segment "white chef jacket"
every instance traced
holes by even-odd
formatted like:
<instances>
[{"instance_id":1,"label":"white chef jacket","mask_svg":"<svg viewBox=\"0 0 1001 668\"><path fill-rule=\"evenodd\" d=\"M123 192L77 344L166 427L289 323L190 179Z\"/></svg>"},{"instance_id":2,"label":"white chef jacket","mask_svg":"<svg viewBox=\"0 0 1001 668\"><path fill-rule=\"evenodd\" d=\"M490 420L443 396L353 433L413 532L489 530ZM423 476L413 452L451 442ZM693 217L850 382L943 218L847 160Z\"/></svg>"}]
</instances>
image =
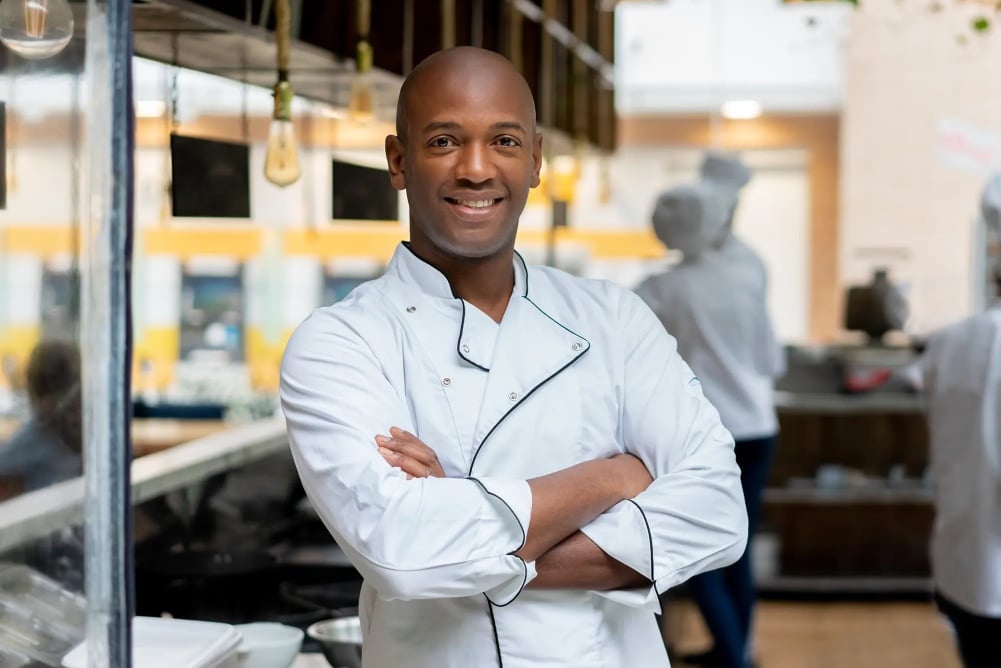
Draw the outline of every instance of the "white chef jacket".
<instances>
[{"instance_id":1,"label":"white chef jacket","mask_svg":"<svg viewBox=\"0 0 1001 668\"><path fill-rule=\"evenodd\" d=\"M932 473L936 484L936 514L931 545L934 583L944 596L969 611L984 616L1001 617L1001 306L997 306L932 336L922 362L924 371L930 432Z\"/></svg>"},{"instance_id":2,"label":"white chef jacket","mask_svg":"<svg viewBox=\"0 0 1001 668\"><path fill-rule=\"evenodd\" d=\"M658 320L633 293L608 283L582 279L515 259L516 290L493 337L477 335L471 305L453 296L445 276L400 245L384 276L359 287L340 303L315 311L292 335L282 364L281 395L293 455L307 494L330 531L365 579L360 601L366 668L567 667L640 668L669 665L654 614L660 593L700 572L727 565L739 557L746 543L746 519L732 439ZM630 591L522 590L535 575L534 565L514 555L523 545L531 518L532 496L526 481L580 462L627 452L638 455L656 480L635 499L617 504L583 529L609 555L652 579L652 586ZM379 456L372 438L395 425L411 431L436 451L448 478L408 479Z\"/></svg>"},{"instance_id":3,"label":"white chef jacket","mask_svg":"<svg viewBox=\"0 0 1001 668\"><path fill-rule=\"evenodd\" d=\"M636 288L637 294L649 305L668 331L677 338L679 352L702 381L705 394L718 410L724 424L738 441L773 436L779 430L773 399L774 380L782 375L786 369L784 353L774 334L767 310L767 282L763 264L751 250L732 237L733 246L727 241L720 250L707 252L664 273L649 277Z\"/></svg>"}]
</instances>

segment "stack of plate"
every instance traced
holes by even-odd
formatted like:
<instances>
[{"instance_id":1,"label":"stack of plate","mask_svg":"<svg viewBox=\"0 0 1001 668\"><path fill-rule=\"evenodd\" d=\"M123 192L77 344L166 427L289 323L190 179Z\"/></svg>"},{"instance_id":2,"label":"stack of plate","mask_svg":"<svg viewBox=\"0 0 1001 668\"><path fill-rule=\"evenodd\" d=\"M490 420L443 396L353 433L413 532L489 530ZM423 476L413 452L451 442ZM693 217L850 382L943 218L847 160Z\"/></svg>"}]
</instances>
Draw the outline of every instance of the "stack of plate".
<instances>
[{"instance_id":1,"label":"stack of plate","mask_svg":"<svg viewBox=\"0 0 1001 668\"><path fill-rule=\"evenodd\" d=\"M231 625L212 622L149 617L136 617L133 621L133 668L220 668L236 662L237 651L242 639L240 633ZM63 659L62 663L65 668L88 668L87 646L85 641L72 649Z\"/></svg>"}]
</instances>

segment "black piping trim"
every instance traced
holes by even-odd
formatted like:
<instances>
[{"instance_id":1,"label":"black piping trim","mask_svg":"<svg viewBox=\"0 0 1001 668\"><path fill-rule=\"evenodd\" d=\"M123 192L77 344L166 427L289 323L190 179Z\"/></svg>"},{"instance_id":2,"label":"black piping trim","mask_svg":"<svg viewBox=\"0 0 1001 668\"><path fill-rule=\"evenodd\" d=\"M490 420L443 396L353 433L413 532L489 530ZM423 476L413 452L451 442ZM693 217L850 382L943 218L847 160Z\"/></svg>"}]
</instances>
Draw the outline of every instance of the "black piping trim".
<instances>
[{"instance_id":1,"label":"black piping trim","mask_svg":"<svg viewBox=\"0 0 1001 668\"><path fill-rule=\"evenodd\" d=\"M544 315L554 323L569 333L585 341L588 345L588 350L590 347L590 342L587 338L576 332L570 329L554 318L525 295L524 299L534 306L538 311Z\"/></svg>"},{"instance_id":2,"label":"black piping trim","mask_svg":"<svg viewBox=\"0 0 1001 668\"><path fill-rule=\"evenodd\" d=\"M467 357L462 353L460 345L462 340L466 315L465 300L459 299L462 309L462 316L458 338L456 344L456 350L459 357L482 371L490 372L490 369L482 366Z\"/></svg>"},{"instance_id":3,"label":"black piping trim","mask_svg":"<svg viewBox=\"0 0 1001 668\"><path fill-rule=\"evenodd\" d=\"M493 605L485 594L484 595L487 601L489 617L491 624L499 668L503 668L503 659L499 643L499 638L495 619L493 611Z\"/></svg>"},{"instance_id":4,"label":"black piping trim","mask_svg":"<svg viewBox=\"0 0 1001 668\"><path fill-rule=\"evenodd\" d=\"M468 475L471 475L478 455L489 438L503 421L520 405L545 384L579 359L590 349L586 348L580 354L573 358L565 365L543 380L527 393L500 418L486 435L475 452L470 463Z\"/></svg>"},{"instance_id":5,"label":"black piping trim","mask_svg":"<svg viewBox=\"0 0 1001 668\"><path fill-rule=\"evenodd\" d=\"M494 425L481 442L474 454L469 466L468 475L471 475L478 455L489 438L503 421L519 406L540 388L575 362L590 350L590 341L584 337L568 328L554 318L527 297L527 282L526 285L526 295L524 299L554 323L575 336L587 342L587 346L580 353L535 386L507 411Z\"/></svg>"},{"instance_id":6,"label":"black piping trim","mask_svg":"<svg viewBox=\"0 0 1001 668\"><path fill-rule=\"evenodd\" d=\"M484 591L484 594L489 602L495 607L505 607L516 601L527 584L528 576L528 569L525 561L516 555L512 554L508 556L514 556L520 560L522 564L524 572L522 585L520 586L518 592L510 600L505 603L494 603Z\"/></svg>"},{"instance_id":7,"label":"black piping trim","mask_svg":"<svg viewBox=\"0 0 1001 668\"><path fill-rule=\"evenodd\" d=\"M653 588L658 597L658 605L661 611L660 615L663 615L663 607L659 600L660 593L657 588L656 581L654 574L654 552L652 531L647 517L641 506L632 499L626 500L637 508L640 513L646 527L650 548L650 577Z\"/></svg>"},{"instance_id":8,"label":"black piping trim","mask_svg":"<svg viewBox=\"0 0 1001 668\"><path fill-rule=\"evenodd\" d=\"M529 286L528 281L528 266L523 257L515 249L514 256L520 261L525 279L524 293L522 296L526 298L528 297L528 290Z\"/></svg>"},{"instance_id":9,"label":"black piping trim","mask_svg":"<svg viewBox=\"0 0 1001 668\"><path fill-rule=\"evenodd\" d=\"M527 537L527 533L523 525L517 515L506 501L505 499L489 490L480 480L472 476L468 476L467 480L472 480L480 486L485 493L498 499L506 506L518 523L522 533L522 541L518 548L508 553L508 555L513 555L524 547ZM527 570L526 572L526 579L527 577Z\"/></svg>"}]
</instances>

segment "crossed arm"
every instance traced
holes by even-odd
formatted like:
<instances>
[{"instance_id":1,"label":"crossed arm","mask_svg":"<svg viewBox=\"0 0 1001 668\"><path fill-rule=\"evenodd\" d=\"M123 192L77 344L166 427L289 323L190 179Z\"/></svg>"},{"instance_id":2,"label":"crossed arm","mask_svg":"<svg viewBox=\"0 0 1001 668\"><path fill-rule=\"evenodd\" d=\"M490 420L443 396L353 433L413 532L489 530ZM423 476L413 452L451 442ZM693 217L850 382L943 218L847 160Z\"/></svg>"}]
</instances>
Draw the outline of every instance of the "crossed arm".
<instances>
[{"instance_id":1,"label":"crossed arm","mask_svg":"<svg viewBox=\"0 0 1001 668\"><path fill-rule=\"evenodd\" d=\"M650 585L649 579L605 553L579 529L620 501L633 498L648 487L653 480L641 461L630 455L618 455L609 459L588 461L560 471L528 481L532 496L531 520L525 543L516 554L526 561L535 561L537 576L528 586L534 588L610 590ZM390 465L399 468L412 477L446 477L434 450L410 433L394 426L388 435L375 437L379 452Z\"/></svg>"}]
</instances>

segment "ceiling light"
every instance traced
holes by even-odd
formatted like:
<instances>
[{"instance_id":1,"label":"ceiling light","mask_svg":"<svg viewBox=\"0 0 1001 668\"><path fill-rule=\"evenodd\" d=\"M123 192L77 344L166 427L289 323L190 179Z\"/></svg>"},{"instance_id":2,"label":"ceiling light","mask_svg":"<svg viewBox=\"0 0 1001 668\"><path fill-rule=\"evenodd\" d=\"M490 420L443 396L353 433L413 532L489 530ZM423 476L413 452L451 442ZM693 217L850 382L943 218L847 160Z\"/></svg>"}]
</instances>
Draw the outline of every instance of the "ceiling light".
<instances>
[{"instance_id":1,"label":"ceiling light","mask_svg":"<svg viewBox=\"0 0 1001 668\"><path fill-rule=\"evenodd\" d=\"M135 113L138 118L157 118L163 116L166 111L166 102L159 100L137 100L135 103Z\"/></svg>"},{"instance_id":2,"label":"ceiling light","mask_svg":"<svg viewBox=\"0 0 1001 668\"><path fill-rule=\"evenodd\" d=\"M751 119L759 117L762 112L762 107L760 103L754 100L729 100L722 103L721 112L723 117L729 119Z\"/></svg>"}]
</instances>

